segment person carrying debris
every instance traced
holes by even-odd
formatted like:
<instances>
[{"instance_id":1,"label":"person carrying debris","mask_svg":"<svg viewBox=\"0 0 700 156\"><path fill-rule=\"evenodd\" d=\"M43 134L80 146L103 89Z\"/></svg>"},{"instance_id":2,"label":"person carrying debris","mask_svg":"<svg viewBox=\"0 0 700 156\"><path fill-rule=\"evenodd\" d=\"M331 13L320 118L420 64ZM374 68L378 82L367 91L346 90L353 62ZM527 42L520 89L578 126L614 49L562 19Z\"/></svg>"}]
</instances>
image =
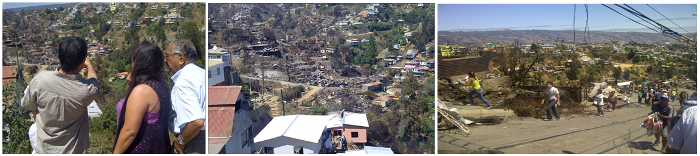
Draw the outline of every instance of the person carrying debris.
<instances>
[{"instance_id":1,"label":"person carrying debris","mask_svg":"<svg viewBox=\"0 0 700 156\"><path fill-rule=\"evenodd\" d=\"M598 111L598 116L602 116L604 115L603 110L604 100L603 102L604 96L602 90L603 89L597 89L597 93L594 97L594 104L596 107Z\"/></svg>"},{"instance_id":2,"label":"person carrying debris","mask_svg":"<svg viewBox=\"0 0 700 156\"><path fill-rule=\"evenodd\" d=\"M552 110L557 120L561 119L556 108L556 106L560 106L560 98L558 89L554 87L554 86L553 82L549 81L551 82L547 82L547 88L545 92L546 94L546 98L542 100L541 104L544 104L545 100L549 100L549 106L548 104L546 108L547 114L547 118L543 120L545 121L551 121L552 119Z\"/></svg>"},{"instance_id":3,"label":"person carrying debris","mask_svg":"<svg viewBox=\"0 0 700 156\"><path fill-rule=\"evenodd\" d=\"M38 147L33 153L46 154L60 154L85 153L90 146L89 133L89 121L87 108L94 100L99 92L99 83L97 79L96 74L90 61L87 57L87 45L84 40L76 37L69 37L61 41L58 48L58 57L60 61L60 68L55 71L41 71L34 77L26 88L25 93L21 100L21 107L30 110L32 115L36 117L36 128ZM83 67L87 67L87 80L80 73L83 69Z\"/></svg>"},{"instance_id":4,"label":"person carrying debris","mask_svg":"<svg viewBox=\"0 0 700 156\"><path fill-rule=\"evenodd\" d=\"M684 103L687 98L687 93L684 91L680 93L679 98L680 106L682 107Z\"/></svg>"},{"instance_id":5,"label":"person carrying debris","mask_svg":"<svg viewBox=\"0 0 700 156\"><path fill-rule=\"evenodd\" d=\"M473 71L469 71L468 74L468 82L465 84L461 84L465 86L470 86L472 87L472 91L469 92L467 96L469 99L471 104L474 105L475 105L472 95L476 93L480 98L483 102L484 101L487 105L486 109L490 109L492 106L483 95L483 89L480 84L480 80L476 77Z\"/></svg>"},{"instance_id":6,"label":"person carrying debris","mask_svg":"<svg viewBox=\"0 0 700 156\"><path fill-rule=\"evenodd\" d=\"M663 129L658 133L654 134L656 139L656 140L653 145L658 145L660 137L662 137L662 144L665 149L666 146L668 141L667 140L668 133L666 129L668 125L668 121L669 117L673 116L673 107L668 106L668 100L669 99L665 98L658 103L652 106L652 112L648 115L655 114L656 114L663 123Z\"/></svg>"},{"instance_id":7,"label":"person carrying debris","mask_svg":"<svg viewBox=\"0 0 700 156\"><path fill-rule=\"evenodd\" d=\"M615 91L611 91L609 95L608 100L610 104L611 108L610 107L610 112L614 112L615 108L616 110L617 101L618 103L616 93Z\"/></svg>"}]
</instances>

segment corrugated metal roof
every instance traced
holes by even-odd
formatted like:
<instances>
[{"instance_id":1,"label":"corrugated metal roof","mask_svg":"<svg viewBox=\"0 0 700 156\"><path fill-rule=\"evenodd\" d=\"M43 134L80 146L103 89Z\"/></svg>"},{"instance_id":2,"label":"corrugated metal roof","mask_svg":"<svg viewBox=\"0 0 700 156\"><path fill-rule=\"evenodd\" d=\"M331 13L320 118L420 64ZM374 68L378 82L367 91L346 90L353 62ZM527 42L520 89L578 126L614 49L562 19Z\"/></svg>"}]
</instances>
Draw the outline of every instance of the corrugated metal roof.
<instances>
[{"instance_id":1,"label":"corrugated metal roof","mask_svg":"<svg viewBox=\"0 0 700 156\"><path fill-rule=\"evenodd\" d=\"M225 137L230 138L231 136L233 123L235 112L235 106L231 105L227 106L210 106L208 109L208 116L207 121L209 126L208 129L209 137ZM224 139L227 140L229 139Z\"/></svg>"},{"instance_id":2,"label":"corrugated metal roof","mask_svg":"<svg viewBox=\"0 0 700 156\"><path fill-rule=\"evenodd\" d=\"M326 130L326 124L328 123L329 117L324 115L289 115L285 116L280 116L273 118L261 132L256 136L255 135L254 141L256 144L260 142L280 137L286 137L300 140L313 143L317 143L325 130Z\"/></svg>"},{"instance_id":3,"label":"corrugated metal roof","mask_svg":"<svg viewBox=\"0 0 700 156\"><path fill-rule=\"evenodd\" d=\"M208 91L209 101L208 105L210 106L215 105L227 105L235 104L237 100L240 93L242 87L240 86L210 86Z\"/></svg>"},{"instance_id":4,"label":"corrugated metal roof","mask_svg":"<svg viewBox=\"0 0 700 156\"><path fill-rule=\"evenodd\" d=\"M366 114L362 114L345 112L345 115L343 119L343 125L351 125L365 127L369 127L369 126Z\"/></svg>"}]
</instances>

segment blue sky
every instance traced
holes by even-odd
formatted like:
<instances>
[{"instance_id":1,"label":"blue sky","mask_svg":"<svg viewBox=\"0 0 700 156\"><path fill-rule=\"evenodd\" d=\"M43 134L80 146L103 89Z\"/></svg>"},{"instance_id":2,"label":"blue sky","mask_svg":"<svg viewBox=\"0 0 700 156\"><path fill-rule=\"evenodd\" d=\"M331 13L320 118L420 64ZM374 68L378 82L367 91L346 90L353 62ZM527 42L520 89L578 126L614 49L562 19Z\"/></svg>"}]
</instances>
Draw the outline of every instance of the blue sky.
<instances>
[{"instance_id":1,"label":"blue sky","mask_svg":"<svg viewBox=\"0 0 700 156\"><path fill-rule=\"evenodd\" d=\"M4 2L2 8L3 9L8 9L25 7L32 6L48 5L53 4L59 4L70 3L68 2Z\"/></svg>"},{"instance_id":2,"label":"blue sky","mask_svg":"<svg viewBox=\"0 0 700 156\"><path fill-rule=\"evenodd\" d=\"M551 30L569 30L573 29L574 21L574 4L438 4L438 31L444 31L466 29L470 30L503 29L524 30L528 29ZM650 4L651 8L645 4L627 4L630 6L650 18L679 33L693 32L697 32L697 16L691 15L697 13L697 4ZM653 31L628 19L600 4L588 4L588 20L589 30L594 31L632 31L653 32ZM586 11L583 4L575 4L576 30L584 30L586 23ZM627 16L652 28L654 27L613 4L605 4L610 7ZM652 7L686 30L681 29L677 26L652 9Z\"/></svg>"}]
</instances>

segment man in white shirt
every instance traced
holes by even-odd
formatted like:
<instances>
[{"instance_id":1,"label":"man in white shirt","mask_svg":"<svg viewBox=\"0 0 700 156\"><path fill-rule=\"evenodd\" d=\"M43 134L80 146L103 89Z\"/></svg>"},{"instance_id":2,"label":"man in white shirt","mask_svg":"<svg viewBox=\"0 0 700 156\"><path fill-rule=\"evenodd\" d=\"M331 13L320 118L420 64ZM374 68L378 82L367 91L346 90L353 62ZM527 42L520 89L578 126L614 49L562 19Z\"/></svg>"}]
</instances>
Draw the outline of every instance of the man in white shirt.
<instances>
[{"instance_id":1,"label":"man in white shirt","mask_svg":"<svg viewBox=\"0 0 700 156\"><path fill-rule=\"evenodd\" d=\"M543 120L546 121L551 121L552 119L552 111L556 119L554 119L559 121L560 117L556 108L556 106L560 106L559 98L560 100L559 93L559 92L557 88L555 88L553 82L547 82L547 87L548 87L545 92L546 96L546 98L540 103L544 105L545 100L549 100L549 103L546 108L547 114L547 118Z\"/></svg>"},{"instance_id":2,"label":"man in white shirt","mask_svg":"<svg viewBox=\"0 0 700 156\"><path fill-rule=\"evenodd\" d=\"M686 109L683 113L681 120L677 122L668 135L668 145L666 148L666 152L669 154L697 154L697 138L696 111L697 107L693 107Z\"/></svg>"},{"instance_id":3,"label":"man in white shirt","mask_svg":"<svg viewBox=\"0 0 700 156\"><path fill-rule=\"evenodd\" d=\"M604 96L602 92L602 89L597 89L597 93L594 97L594 104L597 108L598 112L598 116L603 116L604 114L602 107L604 104Z\"/></svg>"},{"instance_id":4,"label":"man in white shirt","mask_svg":"<svg viewBox=\"0 0 700 156\"><path fill-rule=\"evenodd\" d=\"M169 128L172 133L176 135L176 140L173 141L174 150L178 153L199 154L206 154L206 120L205 112L206 108L205 104L206 98L205 70L194 64L194 60L199 57L193 43L186 39L176 39L170 43L166 51L166 56L165 61L168 66L168 70L175 75L171 77L174 83L173 89L171 92L172 110L169 116Z\"/></svg>"}]
</instances>

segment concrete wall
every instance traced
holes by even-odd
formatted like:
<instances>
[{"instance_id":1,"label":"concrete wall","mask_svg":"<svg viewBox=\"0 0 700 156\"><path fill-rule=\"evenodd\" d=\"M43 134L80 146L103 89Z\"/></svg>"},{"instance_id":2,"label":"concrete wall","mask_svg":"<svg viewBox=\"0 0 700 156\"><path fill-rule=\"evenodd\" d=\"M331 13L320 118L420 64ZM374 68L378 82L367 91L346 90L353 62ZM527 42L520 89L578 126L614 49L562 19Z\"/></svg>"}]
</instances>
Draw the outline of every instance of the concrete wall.
<instances>
[{"instance_id":1,"label":"concrete wall","mask_svg":"<svg viewBox=\"0 0 700 156\"><path fill-rule=\"evenodd\" d=\"M300 140L286 137L281 136L283 137L279 137L255 143L254 145L254 149L259 149L263 147L271 147L275 148L275 154L279 153L278 152L278 148L282 150L287 148L279 148L287 145L294 146L302 146L304 149L304 153L307 154L312 153L316 153L320 152L320 148L322 144L322 142L320 141L316 143L313 143ZM290 152L293 153L293 147ZM280 151L280 152L287 153L289 152L287 152Z\"/></svg>"},{"instance_id":2,"label":"concrete wall","mask_svg":"<svg viewBox=\"0 0 700 156\"><path fill-rule=\"evenodd\" d=\"M224 63L209 67L207 71L208 73L206 74L211 74L211 77L208 77L208 86L213 86L219 83L220 83L224 82L225 78L224 77L225 74L224 69ZM218 72L217 73L217 68L220 71Z\"/></svg>"},{"instance_id":3,"label":"concrete wall","mask_svg":"<svg viewBox=\"0 0 700 156\"><path fill-rule=\"evenodd\" d=\"M235 115L232 129L231 136L225 147L226 153L238 153L243 154L250 153L254 152L252 141L243 147L242 142L245 136L242 136L248 128L252 126L253 124L249 110L239 110Z\"/></svg>"}]
</instances>

